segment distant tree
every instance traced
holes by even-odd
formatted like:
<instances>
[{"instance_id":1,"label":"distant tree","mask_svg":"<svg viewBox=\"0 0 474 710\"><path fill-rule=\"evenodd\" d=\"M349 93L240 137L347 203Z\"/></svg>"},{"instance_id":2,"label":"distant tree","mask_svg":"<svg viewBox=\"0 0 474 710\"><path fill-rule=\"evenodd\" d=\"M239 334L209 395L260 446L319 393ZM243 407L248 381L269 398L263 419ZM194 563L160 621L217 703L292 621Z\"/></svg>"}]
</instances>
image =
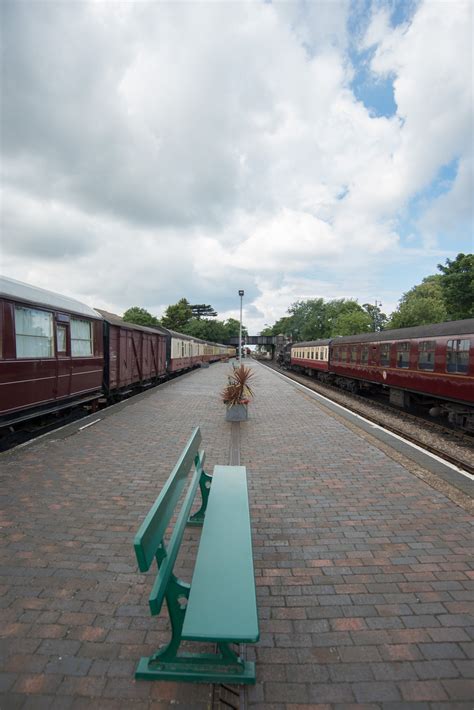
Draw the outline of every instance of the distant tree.
<instances>
[{"instance_id":1,"label":"distant tree","mask_svg":"<svg viewBox=\"0 0 474 710\"><path fill-rule=\"evenodd\" d=\"M474 317L474 254L467 254L459 253L454 260L447 259L444 266L439 263L438 268L442 273L439 281L444 299L448 318L454 320Z\"/></svg>"},{"instance_id":2,"label":"distant tree","mask_svg":"<svg viewBox=\"0 0 474 710\"><path fill-rule=\"evenodd\" d=\"M302 341L327 337L328 330L327 317L324 301L322 298L304 300L302 301L297 301L289 307L288 312L290 315L292 332L294 341Z\"/></svg>"},{"instance_id":3,"label":"distant tree","mask_svg":"<svg viewBox=\"0 0 474 710\"><path fill-rule=\"evenodd\" d=\"M225 321L215 319L199 318L192 318L188 323L184 331L188 334L212 342L221 343L228 340L233 337L238 337L239 333L240 321L231 318ZM242 332L244 338L247 334L247 329L243 325Z\"/></svg>"},{"instance_id":4,"label":"distant tree","mask_svg":"<svg viewBox=\"0 0 474 710\"><path fill-rule=\"evenodd\" d=\"M225 334L226 339L239 336L240 325L240 321L234 318L230 318L223 322L225 330ZM248 331L244 324L242 326L242 337L248 337Z\"/></svg>"},{"instance_id":5,"label":"distant tree","mask_svg":"<svg viewBox=\"0 0 474 710\"><path fill-rule=\"evenodd\" d=\"M199 319L204 316L205 317L216 317L217 313L211 305L201 304L192 304L191 307L193 317Z\"/></svg>"},{"instance_id":6,"label":"distant tree","mask_svg":"<svg viewBox=\"0 0 474 710\"><path fill-rule=\"evenodd\" d=\"M224 326L222 321L217 320L192 318L188 323L185 330L186 333L195 337L218 343L225 339L226 339Z\"/></svg>"},{"instance_id":7,"label":"distant tree","mask_svg":"<svg viewBox=\"0 0 474 710\"><path fill-rule=\"evenodd\" d=\"M164 327L181 332L187 332L186 329L192 318L192 310L190 305L186 298L181 298L176 304L168 306L162 319L161 322Z\"/></svg>"},{"instance_id":8,"label":"distant tree","mask_svg":"<svg viewBox=\"0 0 474 710\"><path fill-rule=\"evenodd\" d=\"M325 304L326 322L325 335L321 336L325 338L334 337L340 335L351 335L370 330L370 318L367 313L359 304L355 299L334 299L329 301Z\"/></svg>"},{"instance_id":9,"label":"distant tree","mask_svg":"<svg viewBox=\"0 0 474 710\"><path fill-rule=\"evenodd\" d=\"M373 330L373 323L371 317L367 312L360 309L341 313L337 318L333 326L331 336L346 336L369 332Z\"/></svg>"},{"instance_id":10,"label":"distant tree","mask_svg":"<svg viewBox=\"0 0 474 710\"><path fill-rule=\"evenodd\" d=\"M396 311L392 313L388 328L400 328L442 322L448 319L448 314L445 304L441 282L443 277L440 275L433 275L425 278L421 284L415 286L403 295L399 302L399 305Z\"/></svg>"},{"instance_id":11,"label":"distant tree","mask_svg":"<svg viewBox=\"0 0 474 710\"><path fill-rule=\"evenodd\" d=\"M388 318L386 314L382 312L379 306L368 303L363 304L363 308L369 315L371 319L372 323L372 330L378 332L383 330L388 321Z\"/></svg>"},{"instance_id":12,"label":"distant tree","mask_svg":"<svg viewBox=\"0 0 474 710\"><path fill-rule=\"evenodd\" d=\"M152 326L159 325L160 323L159 319L149 313L146 309L136 306L135 306L128 309L123 315L123 320L127 322L133 323L139 325L148 326Z\"/></svg>"}]
</instances>

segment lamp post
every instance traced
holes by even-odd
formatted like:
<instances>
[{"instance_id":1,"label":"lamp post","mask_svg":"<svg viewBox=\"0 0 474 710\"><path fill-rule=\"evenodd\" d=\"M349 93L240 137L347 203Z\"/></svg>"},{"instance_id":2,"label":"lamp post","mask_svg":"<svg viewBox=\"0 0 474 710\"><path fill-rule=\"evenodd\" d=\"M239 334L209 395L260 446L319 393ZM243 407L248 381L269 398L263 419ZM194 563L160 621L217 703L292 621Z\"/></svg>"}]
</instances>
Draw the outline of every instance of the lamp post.
<instances>
[{"instance_id":1,"label":"lamp post","mask_svg":"<svg viewBox=\"0 0 474 710\"><path fill-rule=\"evenodd\" d=\"M240 318L239 339L239 366L243 365L242 364L242 301L244 294L244 290L239 290L238 293L240 297Z\"/></svg>"},{"instance_id":2,"label":"lamp post","mask_svg":"<svg viewBox=\"0 0 474 710\"><path fill-rule=\"evenodd\" d=\"M379 308L383 306L382 302L375 300L374 319L373 317L374 324L373 328L375 333L377 330L377 309L381 309Z\"/></svg>"}]
</instances>

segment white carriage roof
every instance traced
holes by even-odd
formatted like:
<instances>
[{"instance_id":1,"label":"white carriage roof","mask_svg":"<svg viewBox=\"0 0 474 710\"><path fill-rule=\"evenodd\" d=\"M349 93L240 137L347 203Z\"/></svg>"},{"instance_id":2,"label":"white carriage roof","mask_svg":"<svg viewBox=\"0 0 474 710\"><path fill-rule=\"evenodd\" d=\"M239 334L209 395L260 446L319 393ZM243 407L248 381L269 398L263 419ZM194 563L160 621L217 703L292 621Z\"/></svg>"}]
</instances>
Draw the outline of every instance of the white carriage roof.
<instances>
[{"instance_id":1,"label":"white carriage roof","mask_svg":"<svg viewBox=\"0 0 474 710\"><path fill-rule=\"evenodd\" d=\"M75 299L12 279L0 275L0 295L15 301L25 302L31 305L45 306L57 310L77 314L102 320L102 316L96 311L87 305Z\"/></svg>"}]
</instances>

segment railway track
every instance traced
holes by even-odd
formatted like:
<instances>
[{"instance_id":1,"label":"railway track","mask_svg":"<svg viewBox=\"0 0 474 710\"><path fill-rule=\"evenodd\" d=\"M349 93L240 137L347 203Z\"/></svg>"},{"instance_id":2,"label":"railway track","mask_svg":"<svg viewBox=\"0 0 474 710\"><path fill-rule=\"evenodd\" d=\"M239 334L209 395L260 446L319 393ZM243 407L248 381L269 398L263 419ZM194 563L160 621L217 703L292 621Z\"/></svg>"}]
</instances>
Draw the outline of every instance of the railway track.
<instances>
[{"instance_id":1,"label":"railway track","mask_svg":"<svg viewBox=\"0 0 474 710\"><path fill-rule=\"evenodd\" d=\"M474 475L474 438L468 433L456 431L437 422L430 421L411 413L397 410L385 403L370 399L366 396L347 393L332 385L324 384L308 376L288 371L268 362L258 361L266 366L291 380L299 383L356 413L368 420L382 427L458 467L469 474Z\"/></svg>"}]
</instances>

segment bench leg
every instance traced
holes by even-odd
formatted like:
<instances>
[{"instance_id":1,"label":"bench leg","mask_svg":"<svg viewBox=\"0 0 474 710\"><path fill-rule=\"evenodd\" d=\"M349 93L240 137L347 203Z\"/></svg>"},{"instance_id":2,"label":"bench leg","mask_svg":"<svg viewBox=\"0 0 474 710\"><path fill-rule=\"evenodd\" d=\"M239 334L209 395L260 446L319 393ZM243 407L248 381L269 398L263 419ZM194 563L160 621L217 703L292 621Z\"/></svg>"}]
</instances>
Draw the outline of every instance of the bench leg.
<instances>
[{"instance_id":1,"label":"bench leg","mask_svg":"<svg viewBox=\"0 0 474 710\"><path fill-rule=\"evenodd\" d=\"M188 518L187 524L191 526L202 526L204 521L205 517L212 479L212 476L202 471L199 482L202 500L201 508L198 511Z\"/></svg>"},{"instance_id":2,"label":"bench leg","mask_svg":"<svg viewBox=\"0 0 474 710\"><path fill-rule=\"evenodd\" d=\"M166 601L169 612L172 630L172 637L169 643L150 657L141 657L135 675L135 679L158 680L167 680L196 682L242 684L250 684L255 683L255 664L251 662L245 662L232 650L228 643L218 643L219 654L207 653L196 654L184 653L178 655L178 650L182 640L182 628L184 621L187 600L189 596L190 586L172 575L166 593Z\"/></svg>"}]
</instances>

